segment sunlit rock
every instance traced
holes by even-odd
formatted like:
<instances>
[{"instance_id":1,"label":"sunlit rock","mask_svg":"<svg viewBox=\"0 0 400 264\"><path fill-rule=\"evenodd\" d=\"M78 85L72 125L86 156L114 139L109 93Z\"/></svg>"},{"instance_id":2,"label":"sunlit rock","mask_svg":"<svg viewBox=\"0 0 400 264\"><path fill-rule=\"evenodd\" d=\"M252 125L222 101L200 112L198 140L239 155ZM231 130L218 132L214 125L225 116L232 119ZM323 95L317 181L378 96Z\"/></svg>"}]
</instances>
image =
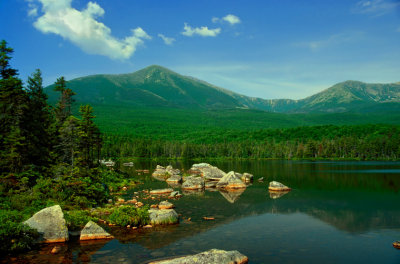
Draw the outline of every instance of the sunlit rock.
<instances>
[{"instance_id":1,"label":"sunlit rock","mask_svg":"<svg viewBox=\"0 0 400 264\"><path fill-rule=\"evenodd\" d=\"M220 180L217 184L216 186L217 188L228 189L237 189L246 188L246 186L241 179L242 174L232 171L228 173L223 177Z\"/></svg>"},{"instance_id":2,"label":"sunlit rock","mask_svg":"<svg viewBox=\"0 0 400 264\"><path fill-rule=\"evenodd\" d=\"M152 262L149 264L184 264L188 263L205 264L243 264L248 263L248 257L235 250L231 251L227 251L216 249L212 249L198 254L182 257L164 260Z\"/></svg>"},{"instance_id":3,"label":"sunlit rock","mask_svg":"<svg viewBox=\"0 0 400 264\"><path fill-rule=\"evenodd\" d=\"M173 193L173 189L171 188L167 188L163 189L158 189L152 190L150 191L150 195L170 194L172 191Z\"/></svg>"},{"instance_id":4,"label":"sunlit rock","mask_svg":"<svg viewBox=\"0 0 400 264\"><path fill-rule=\"evenodd\" d=\"M205 183L203 178L202 177L190 176L188 177L186 177L185 181L182 185L182 190L195 190L204 189Z\"/></svg>"},{"instance_id":5,"label":"sunlit rock","mask_svg":"<svg viewBox=\"0 0 400 264\"><path fill-rule=\"evenodd\" d=\"M64 242L68 240L69 238L68 230L61 207L58 205L46 208L36 213L24 223L33 229L37 230L41 236L41 242L49 243Z\"/></svg>"},{"instance_id":6,"label":"sunlit rock","mask_svg":"<svg viewBox=\"0 0 400 264\"><path fill-rule=\"evenodd\" d=\"M204 181L219 181L226 173L221 170L218 168L211 165L207 163L202 163L198 164L193 164L192 168L188 171L189 173L201 176L206 180Z\"/></svg>"},{"instance_id":7,"label":"sunlit rock","mask_svg":"<svg viewBox=\"0 0 400 264\"><path fill-rule=\"evenodd\" d=\"M175 224L179 222L179 217L175 210L171 209L151 209L147 212L149 212L150 223L153 225L158 225Z\"/></svg>"},{"instance_id":8,"label":"sunlit rock","mask_svg":"<svg viewBox=\"0 0 400 264\"><path fill-rule=\"evenodd\" d=\"M166 180L167 183L176 183L174 184L182 182L182 177L183 176L179 175L175 174L177 175L173 175L167 179Z\"/></svg>"},{"instance_id":9,"label":"sunlit rock","mask_svg":"<svg viewBox=\"0 0 400 264\"><path fill-rule=\"evenodd\" d=\"M245 174L244 172L241 178L242 181L246 183L252 182L254 177L252 174L248 173L245 172Z\"/></svg>"},{"instance_id":10,"label":"sunlit rock","mask_svg":"<svg viewBox=\"0 0 400 264\"><path fill-rule=\"evenodd\" d=\"M276 181L273 181L269 183L269 188L267 188L271 191L289 191L292 189L287 186L281 183Z\"/></svg>"},{"instance_id":11,"label":"sunlit rock","mask_svg":"<svg viewBox=\"0 0 400 264\"><path fill-rule=\"evenodd\" d=\"M110 239L114 238L113 236L108 233L101 227L94 222L93 221L89 221L81 231L80 240L91 240L106 239Z\"/></svg>"},{"instance_id":12,"label":"sunlit rock","mask_svg":"<svg viewBox=\"0 0 400 264\"><path fill-rule=\"evenodd\" d=\"M167 201L163 201L159 203L158 208L161 209L170 209L174 208L174 205L171 203Z\"/></svg>"}]
</instances>

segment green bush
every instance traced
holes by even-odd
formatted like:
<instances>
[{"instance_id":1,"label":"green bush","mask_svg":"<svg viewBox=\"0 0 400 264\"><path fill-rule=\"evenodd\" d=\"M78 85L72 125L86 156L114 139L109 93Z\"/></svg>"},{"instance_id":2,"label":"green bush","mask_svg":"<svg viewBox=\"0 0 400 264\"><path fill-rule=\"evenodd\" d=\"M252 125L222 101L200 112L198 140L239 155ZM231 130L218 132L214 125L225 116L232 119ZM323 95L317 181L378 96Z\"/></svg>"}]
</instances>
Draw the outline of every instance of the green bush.
<instances>
[{"instance_id":1,"label":"green bush","mask_svg":"<svg viewBox=\"0 0 400 264\"><path fill-rule=\"evenodd\" d=\"M76 210L72 211L65 211L64 214L64 218L65 218L68 229L72 231L77 231L82 229L90 220L95 221L99 220L98 219L90 216L88 212L83 210Z\"/></svg>"},{"instance_id":2,"label":"green bush","mask_svg":"<svg viewBox=\"0 0 400 264\"><path fill-rule=\"evenodd\" d=\"M19 252L32 249L36 241L39 237L38 232L21 223L22 219L22 215L19 211L4 210L0 210L0 253L5 254Z\"/></svg>"},{"instance_id":3,"label":"green bush","mask_svg":"<svg viewBox=\"0 0 400 264\"><path fill-rule=\"evenodd\" d=\"M126 225L136 226L145 225L149 223L149 219L148 206L145 206L141 208L136 208L132 206L122 206L117 208L116 208L109 217L109 220L113 223L120 226L128 226Z\"/></svg>"}]
</instances>

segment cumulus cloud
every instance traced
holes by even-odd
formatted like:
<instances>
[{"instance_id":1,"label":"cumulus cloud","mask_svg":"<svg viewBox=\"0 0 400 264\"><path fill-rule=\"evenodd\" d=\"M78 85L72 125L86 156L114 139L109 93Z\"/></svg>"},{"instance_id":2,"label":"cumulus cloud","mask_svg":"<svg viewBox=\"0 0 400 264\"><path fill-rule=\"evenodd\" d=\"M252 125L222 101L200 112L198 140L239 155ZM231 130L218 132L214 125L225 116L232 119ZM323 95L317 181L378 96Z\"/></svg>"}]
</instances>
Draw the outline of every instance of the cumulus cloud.
<instances>
[{"instance_id":1,"label":"cumulus cloud","mask_svg":"<svg viewBox=\"0 0 400 264\"><path fill-rule=\"evenodd\" d=\"M86 8L80 11L71 6L71 0L38 0L42 5L42 9L43 15L38 18L34 23L35 28L44 33L51 33L59 35L75 44L85 52L91 54L103 55L113 59L127 59L131 57L139 46L143 44L145 39L152 39L141 27L131 30L131 35L122 39L117 39L111 35L111 29L102 23L97 21L96 18L103 16L105 12L97 3L91 2L87 4Z\"/></svg>"},{"instance_id":2,"label":"cumulus cloud","mask_svg":"<svg viewBox=\"0 0 400 264\"><path fill-rule=\"evenodd\" d=\"M232 14L229 14L224 17L220 18L216 17L213 17L212 20L213 23L226 22L230 24L230 25L234 25L240 23L242 23L241 22L240 18Z\"/></svg>"},{"instance_id":3,"label":"cumulus cloud","mask_svg":"<svg viewBox=\"0 0 400 264\"><path fill-rule=\"evenodd\" d=\"M221 31L221 29L220 28L210 29L206 26L199 27L193 28L186 23L184 23L184 31L180 34L187 36L192 37L190 36L198 35L204 37L216 37Z\"/></svg>"},{"instance_id":4,"label":"cumulus cloud","mask_svg":"<svg viewBox=\"0 0 400 264\"><path fill-rule=\"evenodd\" d=\"M166 36L162 34L158 34L158 38L159 37L163 40L166 45L172 45L175 40L174 38L166 37Z\"/></svg>"},{"instance_id":5,"label":"cumulus cloud","mask_svg":"<svg viewBox=\"0 0 400 264\"><path fill-rule=\"evenodd\" d=\"M398 7L400 7L400 2L398 1L386 0L362 0L358 2L353 10L354 13L367 14L369 14L375 16L380 16L393 11Z\"/></svg>"}]
</instances>

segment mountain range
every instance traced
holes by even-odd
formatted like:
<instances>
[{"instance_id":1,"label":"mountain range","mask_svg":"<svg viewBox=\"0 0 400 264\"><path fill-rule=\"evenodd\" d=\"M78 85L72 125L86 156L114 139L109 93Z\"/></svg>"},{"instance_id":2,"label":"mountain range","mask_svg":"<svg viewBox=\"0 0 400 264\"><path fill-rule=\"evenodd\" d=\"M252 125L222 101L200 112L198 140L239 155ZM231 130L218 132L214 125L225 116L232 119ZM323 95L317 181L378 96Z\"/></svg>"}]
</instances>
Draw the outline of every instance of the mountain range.
<instances>
[{"instance_id":1,"label":"mountain range","mask_svg":"<svg viewBox=\"0 0 400 264\"><path fill-rule=\"evenodd\" d=\"M205 110L224 109L252 109L280 113L333 113L354 112L358 113L371 112L400 112L400 82L387 84L372 84L355 81L347 81L336 84L318 93L300 100L282 99L274 99L270 100L245 96L213 85L195 78L181 75L161 66L153 65L138 71L126 74L101 74L77 78L67 82L67 86L77 93L75 98L78 103L89 103L94 105L144 107L156 107L184 109L201 109ZM45 88L51 102L57 100L58 94L54 92L52 85Z\"/></svg>"}]
</instances>

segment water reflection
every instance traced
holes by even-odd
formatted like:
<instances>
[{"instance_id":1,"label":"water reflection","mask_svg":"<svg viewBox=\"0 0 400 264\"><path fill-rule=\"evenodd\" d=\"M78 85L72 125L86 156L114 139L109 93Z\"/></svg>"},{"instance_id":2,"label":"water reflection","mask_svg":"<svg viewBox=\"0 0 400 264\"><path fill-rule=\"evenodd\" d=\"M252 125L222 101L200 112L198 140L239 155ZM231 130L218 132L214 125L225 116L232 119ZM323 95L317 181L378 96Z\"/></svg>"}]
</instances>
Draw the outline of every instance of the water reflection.
<instances>
[{"instance_id":1,"label":"water reflection","mask_svg":"<svg viewBox=\"0 0 400 264\"><path fill-rule=\"evenodd\" d=\"M227 191L221 190L219 191L222 196L229 202L231 203L235 203L239 198L241 194L246 190L244 189L239 189L235 190Z\"/></svg>"}]
</instances>

